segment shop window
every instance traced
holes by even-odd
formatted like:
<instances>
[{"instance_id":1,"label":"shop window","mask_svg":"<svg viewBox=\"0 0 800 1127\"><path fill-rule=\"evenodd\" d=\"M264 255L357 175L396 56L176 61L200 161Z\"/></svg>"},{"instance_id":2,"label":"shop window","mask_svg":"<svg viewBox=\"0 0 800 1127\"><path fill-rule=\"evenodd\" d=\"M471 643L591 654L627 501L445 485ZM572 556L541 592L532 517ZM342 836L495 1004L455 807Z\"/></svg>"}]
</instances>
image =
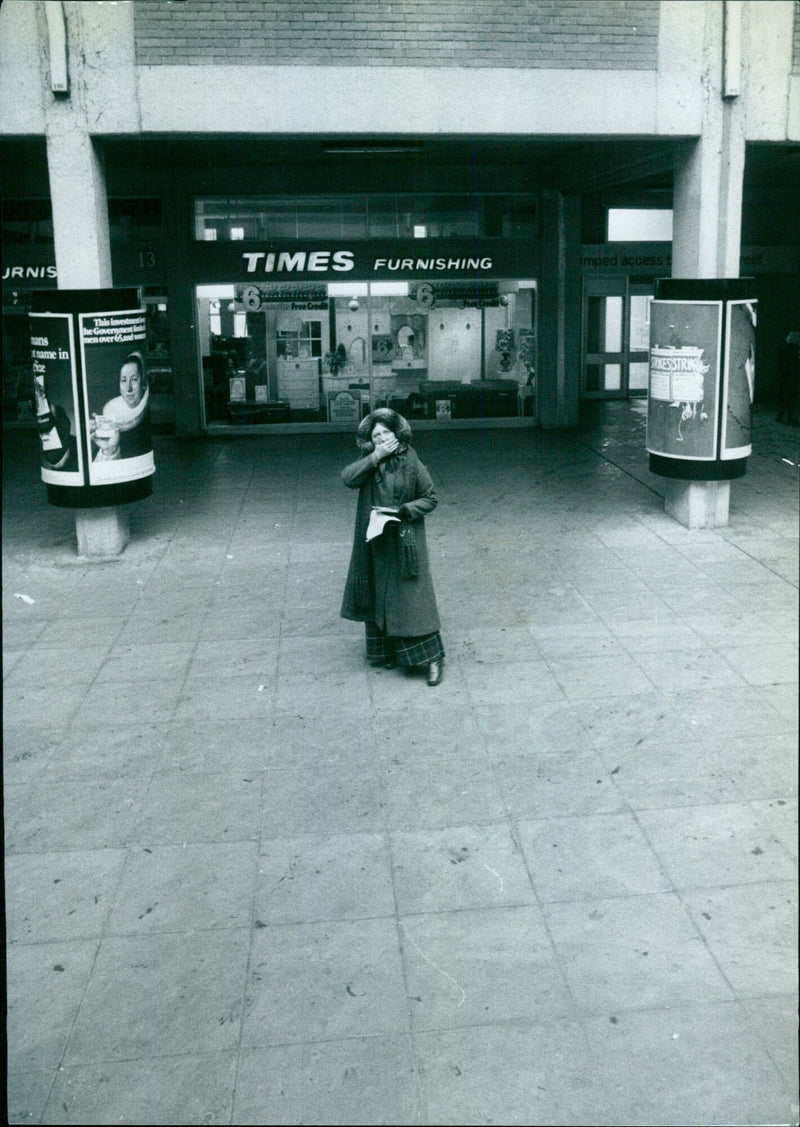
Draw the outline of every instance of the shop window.
<instances>
[{"instance_id":1,"label":"shop window","mask_svg":"<svg viewBox=\"0 0 800 1127\"><path fill-rule=\"evenodd\" d=\"M535 281L481 282L452 280L411 282L260 283L254 300L253 283L247 285L248 306L244 306L245 284L197 287L197 320L202 368L204 419L207 426L290 422L351 423L376 406L390 406L413 418L431 420L534 417L535 408L536 362L536 285Z\"/></svg>"},{"instance_id":2,"label":"shop window","mask_svg":"<svg viewBox=\"0 0 800 1127\"><path fill-rule=\"evenodd\" d=\"M301 321L298 327L287 330L279 330L277 334L277 357L282 358L292 358L305 359L322 356L322 321Z\"/></svg>"},{"instance_id":3,"label":"shop window","mask_svg":"<svg viewBox=\"0 0 800 1127\"><path fill-rule=\"evenodd\" d=\"M167 290L158 286L142 287L141 300L145 310L147 341L146 360L151 399L151 420L154 426L172 430L175 418L174 395L174 376L172 364Z\"/></svg>"},{"instance_id":4,"label":"shop window","mask_svg":"<svg viewBox=\"0 0 800 1127\"><path fill-rule=\"evenodd\" d=\"M34 391L30 339L30 327L26 309L4 309L2 320L3 418L4 422L32 423L34 419Z\"/></svg>"},{"instance_id":5,"label":"shop window","mask_svg":"<svg viewBox=\"0 0 800 1127\"><path fill-rule=\"evenodd\" d=\"M122 244L160 241L163 236L161 200L156 198L108 198L109 233L112 244Z\"/></svg>"},{"instance_id":6,"label":"shop window","mask_svg":"<svg viewBox=\"0 0 800 1127\"><path fill-rule=\"evenodd\" d=\"M398 220L396 199L392 197L371 197L366 200L367 214L367 222L366 237L371 239L386 238L396 238L398 234Z\"/></svg>"},{"instance_id":7,"label":"shop window","mask_svg":"<svg viewBox=\"0 0 800 1127\"><path fill-rule=\"evenodd\" d=\"M535 238L538 209L536 196L529 194L455 195L396 195L293 197L208 198L195 200L195 238L199 240L336 239L420 238L433 239L490 235L521 238Z\"/></svg>"},{"instance_id":8,"label":"shop window","mask_svg":"<svg viewBox=\"0 0 800 1127\"><path fill-rule=\"evenodd\" d=\"M163 237L161 200L152 198L142 199L108 198L109 238L113 244L159 240ZM23 245L52 244L54 239L50 200L29 200L3 200L2 205L2 229L3 245Z\"/></svg>"},{"instance_id":9,"label":"shop window","mask_svg":"<svg viewBox=\"0 0 800 1127\"><path fill-rule=\"evenodd\" d=\"M335 239L344 238L364 238L366 226L366 204L364 200L350 199L335 199L329 202L324 200L299 200L296 205L296 237L300 239L313 238Z\"/></svg>"},{"instance_id":10,"label":"shop window","mask_svg":"<svg viewBox=\"0 0 800 1127\"><path fill-rule=\"evenodd\" d=\"M537 200L529 198L517 201L512 198L507 207L503 209L500 218L501 230L487 230L485 234L501 234L505 237L516 238L535 238L538 234L538 215Z\"/></svg>"},{"instance_id":11,"label":"shop window","mask_svg":"<svg viewBox=\"0 0 800 1127\"><path fill-rule=\"evenodd\" d=\"M42 199L4 199L1 204L2 228L2 240L4 246L15 246L45 244L52 244L54 240L52 216L50 201Z\"/></svg>"},{"instance_id":12,"label":"shop window","mask_svg":"<svg viewBox=\"0 0 800 1127\"><path fill-rule=\"evenodd\" d=\"M399 235L404 238L419 237L414 235L417 229L425 229L425 238L449 238L482 234L480 198L467 196L430 197L398 197L400 212Z\"/></svg>"}]
</instances>

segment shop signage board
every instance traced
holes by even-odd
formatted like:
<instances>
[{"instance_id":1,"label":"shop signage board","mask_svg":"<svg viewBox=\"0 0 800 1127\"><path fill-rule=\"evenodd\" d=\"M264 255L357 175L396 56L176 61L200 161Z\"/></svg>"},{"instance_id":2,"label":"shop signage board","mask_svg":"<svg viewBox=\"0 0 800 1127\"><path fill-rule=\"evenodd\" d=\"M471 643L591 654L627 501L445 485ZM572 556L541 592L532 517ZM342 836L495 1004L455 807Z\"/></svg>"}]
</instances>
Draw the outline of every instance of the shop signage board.
<instances>
[{"instance_id":1,"label":"shop signage board","mask_svg":"<svg viewBox=\"0 0 800 1127\"><path fill-rule=\"evenodd\" d=\"M641 275L650 276L670 273L672 258L671 253L672 245L669 241L658 243L630 243L584 244L581 249L581 270L584 275Z\"/></svg>"},{"instance_id":2,"label":"shop signage board","mask_svg":"<svg viewBox=\"0 0 800 1127\"><path fill-rule=\"evenodd\" d=\"M654 300L651 304L651 340L646 447L650 453L673 458L700 461L712 461L717 459L717 409L720 379L720 346L722 315L722 302Z\"/></svg>"},{"instance_id":3,"label":"shop signage board","mask_svg":"<svg viewBox=\"0 0 800 1127\"><path fill-rule=\"evenodd\" d=\"M358 422L360 418L361 402L360 396L344 391L328 393L328 408L329 422Z\"/></svg>"},{"instance_id":4,"label":"shop signage board","mask_svg":"<svg viewBox=\"0 0 800 1127\"><path fill-rule=\"evenodd\" d=\"M420 239L371 240L346 242L292 240L283 242L194 242L189 251L192 271L197 278L209 283L239 281L250 283L309 281L345 283L349 280L410 280L514 278L535 276L538 244L519 240L485 238L481 239L424 240Z\"/></svg>"},{"instance_id":5,"label":"shop signage board","mask_svg":"<svg viewBox=\"0 0 800 1127\"><path fill-rule=\"evenodd\" d=\"M641 276L648 277L670 275L672 268L672 244L668 242L638 243L584 244L581 249L581 273L586 276ZM749 246L741 248L740 261L741 274L796 274L800 268L800 249L796 246Z\"/></svg>"},{"instance_id":6,"label":"shop signage board","mask_svg":"<svg viewBox=\"0 0 800 1127\"><path fill-rule=\"evenodd\" d=\"M2 273L2 281L14 284L51 284L56 281L57 275L55 264L37 265L13 263L4 266Z\"/></svg>"},{"instance_id":7,"label":"shop signage board","mask_svg":"<svg viewBox=\"0 0 800 1127\"><path fill-rule=\"evenodd\" d=\"M6 248L2 270L2 280L9 290L17 289L21 290L50 289L57 284L57 271L53 248L46 245ZM167 257L160 242L112 244L111 252L113 275L123 285L146 285L165 281Z\"/></svg>"}]
</instances>

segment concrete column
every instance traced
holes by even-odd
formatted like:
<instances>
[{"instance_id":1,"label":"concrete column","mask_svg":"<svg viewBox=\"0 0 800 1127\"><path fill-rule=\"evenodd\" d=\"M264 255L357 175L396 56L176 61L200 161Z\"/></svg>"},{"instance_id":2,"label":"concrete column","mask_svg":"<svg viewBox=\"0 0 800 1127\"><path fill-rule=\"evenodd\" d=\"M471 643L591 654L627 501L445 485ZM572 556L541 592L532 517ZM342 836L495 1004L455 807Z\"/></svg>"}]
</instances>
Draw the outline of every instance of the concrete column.
<instances>
[{"instance_id":1,"label":"concrete column","mask_svg":"<svg viewBox=\"0 0 800 1127\"><path fill-rule=\"evenodd\" d=\"M55 254L59 289L99 289L112 287L113 282L111 260L107 197L102 159L91 137L72 120L60 116L51 130L49 119L46 139L50 190L53 215Z\"/></svg>"},{"instance_id":2,"label":"concrete column","mask_svg":"<svg viewBox=\"0 0 800 1127\"><path fill-rule=\"evenodd\" d=\"M131 538L127 511L121 506L80 510L76 510L76 530L78 555L90 559L108 559L120 555Z\"/></svg>"},{"instance_id":3,"label":"concrete column","mask_svg":"<svg viewBox=\"0 0 800 1127\"><path fill-rule=\"evenodd\" d=\"M171 352L174 382L175 423L176 435L186 437L199 435L201 427L201 404L199 377L199 362L195 333L197 314L194 296L194 282L204 281L193 276L189 252L194 220L192 200L187 194L180 174L168 172L168 192L164 202L164 216L166 243L171 249L167 264Z\"/></svg>"},{"instance_id":4,"label":"concrete column","mask_svg":"<svg viewBox=\"0 0 800 1127\"><path fill-rule=\"evenodd\" d=\"M63 4L51 0L38 11L40 37L44 45L42 88L58 289L103 289L113 286L106 186L102 157L92 138L87 124L82 13L72 5L67 14ZM76 510L75 520L78 554L90 558L106 558L120 554L129 540L129 517L125 507Z\"/></svg>"},{"instance_id":5,"label":"concrete column","mask_svg":"<svg viewBox=\"0 0 800 1127\"><path fill-rule=\"evenodd\" d=\"M545 428L571 427L577 425L579 416L580 337L580 215L578 201L559 192L545 190L542 194L542 260L539 281L539 305L538 407L540 424Z\"/></svg>"},{"instance_id":6,"label":"concrete column","mask_svg":"<svg viewBox=\"0 0 800 1127\"><path fill-rule=\"evenodd\" d=\"M732 0L721 3L706 3L701 76L703 95L701 137L678 144L674 160L672 274L673 278L738 278L741 247L741 224L745 146L745 108L731 80L734 64L739 62L740 39L734 33ZM715 527L727 523L730 482L668 481L664 510L688 527ZM728 88L736 92L726 95L726 67Z\"/></svg>"},{"instance_id":7,"label":"concrete column","mask_svg":"<svg viewBox=\"0 0 800 1127\"><path fill-rule=\"evenodd\" d=\"M741 245L741 222L745 143L745 106L739 94L725 97L723 82L727 54L738 52L739 43L724 29L729 2L706 4L701 83L703 91L701 133L700 138L677 145L674 162L672 276L683 278L738 277Z\"/></svg>"},{"instance_id":8,"label":"concrete column","mask_svg":"<svg viewBox=\"0 0 800 1127\"><path fill-rule=\"evenodd\" d=\"M42 84L49 180L53 218L56 263L59 289L107 288L112 285L112 276L106 187L102 159L92 139L87 122L84 30L81 10L48 0L46 4L38 6L39 31L44 47ZM65 68L67 80L58 82L59 89L52 88L60 69Z\"/></svg>"}]
</instances>

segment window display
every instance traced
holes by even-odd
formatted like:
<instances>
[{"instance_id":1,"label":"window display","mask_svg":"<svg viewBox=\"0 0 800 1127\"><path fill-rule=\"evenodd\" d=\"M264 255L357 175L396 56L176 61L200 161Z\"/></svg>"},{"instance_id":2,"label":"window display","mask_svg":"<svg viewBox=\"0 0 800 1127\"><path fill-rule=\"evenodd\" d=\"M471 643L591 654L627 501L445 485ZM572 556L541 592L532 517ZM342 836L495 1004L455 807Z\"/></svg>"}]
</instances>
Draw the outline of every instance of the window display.
<instances>
[{"instance_id":1,"label":"window display","mask_svg":"<svg viewBox=\"0 0 800 1127\"><path fill-rule=\"evenodd\" d=\"M174 394L174 375L171 356L170 325L168 311L168 294L165 286L144 286L142 290L142 303L145 309L147 338L146 355L150 392L150 414L152 423L155 428L171 429L174 425L175 417Z\"/></svg>"},{"instance_id":2,"label":"window display","mask_svg":"<svg viewBox=\"0 0 800 1127\"><path fill-rule=\"evenodd\" d=\"M536 282L532 280L480 281L422 281L327 282L266 282L196 287L196 302L206 427L284 422L351 423L378 406L389 406L408 417L446 424L451 420L532 417L535 413L536 361Z\"/></svg>"},{"instance_id":3,"label":"window display","mask_svg":"<svg viewBox=\"0 0 800 1127\"><path fill-rule=\"evenodd\" d=\"M199 241L226 241L288 239L448 239L489 235L510 238L535 238L538 230L538 195L522 193L449 194L382 194L311 197L216 197L195 199L194 238Z\"/></svg>"}]
</instances>

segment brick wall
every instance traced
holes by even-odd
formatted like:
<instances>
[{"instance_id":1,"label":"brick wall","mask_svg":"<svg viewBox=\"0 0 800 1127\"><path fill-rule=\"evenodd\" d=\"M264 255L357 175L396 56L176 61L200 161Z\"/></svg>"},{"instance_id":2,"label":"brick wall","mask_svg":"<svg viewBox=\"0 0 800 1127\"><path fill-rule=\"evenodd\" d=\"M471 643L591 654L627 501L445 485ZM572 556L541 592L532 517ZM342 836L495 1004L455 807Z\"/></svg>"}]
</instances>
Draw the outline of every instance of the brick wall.
<instances>
[{"instance_id":1,"label":"brick wall","mask_svg":"<svg viewBox=\"0 0 800 1127\"><path fill-rule=\"evenodd\" d=\"M370 0L135 0L136 64L340 65L656 69L659 0Z\"/></svg>"}]
</instances>

